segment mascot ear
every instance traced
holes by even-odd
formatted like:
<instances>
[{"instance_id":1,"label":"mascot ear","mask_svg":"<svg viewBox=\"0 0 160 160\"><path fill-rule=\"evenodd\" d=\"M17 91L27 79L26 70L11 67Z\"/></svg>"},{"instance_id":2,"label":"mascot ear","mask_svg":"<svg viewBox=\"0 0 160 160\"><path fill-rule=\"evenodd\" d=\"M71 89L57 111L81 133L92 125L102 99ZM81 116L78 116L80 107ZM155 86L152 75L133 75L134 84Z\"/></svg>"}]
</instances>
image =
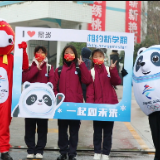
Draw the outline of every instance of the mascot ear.
<instances>
[{"instance_id":1,"label":"mascot ear","mask_svg":"<svg viewBox=\"0 0 160 160\"><path fill-rule=\"evenodd\" d=\"M23 85L23 90L24 90L29 87L30 87L31 84L30 83L26 81Z\"/></svg>"},{"instance_id":2,"label":"mascot ear","mask_svg":"<svg viewBox=\"0 0 160 160\"><path fill-rule=\"evenodd\" d=\"M137 53L137 56L141 54L141 53L147 49L148 48L143 47L139 49Z\"/></svg>"},{"instance_id":3,"label":"mascot ear","mask_svg":"<svg viewBox=\"0 0 160 160\"><path fill-rule=\"evenodd\" d=\"M56 105L60 105L64 100L65 98L64 94L60 93L59 92L56 96Z\"/></svg>"},{"instance_id":4,"label":"mascot ear","mask_svg":"<svg viewBox=\"0 0 160 160\"><path fill-rule=\"evenodd\" d=\"M47 85L53 89L53 84L50 82L48 82Z\"/></svg>"}]
</instances>

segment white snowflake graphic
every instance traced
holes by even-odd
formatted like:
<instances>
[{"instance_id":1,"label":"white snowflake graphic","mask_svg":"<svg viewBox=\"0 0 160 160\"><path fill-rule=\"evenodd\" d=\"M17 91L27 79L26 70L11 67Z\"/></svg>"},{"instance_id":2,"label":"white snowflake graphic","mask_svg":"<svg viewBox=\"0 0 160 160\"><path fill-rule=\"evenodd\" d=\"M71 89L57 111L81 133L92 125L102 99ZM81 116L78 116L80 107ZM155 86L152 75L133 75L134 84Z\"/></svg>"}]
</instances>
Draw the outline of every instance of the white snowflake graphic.
<instances>
[{"instance_id":1,"label":"white snowflake graphic","mask_svg":"<svg viewBox=\"0 0 160 160\"><path fill-rule=\"evenodd\" d=\"M63 110L59 108L57 112L61 113L62 111Z\"/></svg>"},{"instance_id":2,"label":"white snowflake graphic","mask_svg":"<svg viewBox=\"0 0 160 160\"><path fill-rule=\"evenodd\" d=\"M123 111L126 110L126 106L122 105L124 106L121 106L121 110Z\"/></svg>"}]
</instances>

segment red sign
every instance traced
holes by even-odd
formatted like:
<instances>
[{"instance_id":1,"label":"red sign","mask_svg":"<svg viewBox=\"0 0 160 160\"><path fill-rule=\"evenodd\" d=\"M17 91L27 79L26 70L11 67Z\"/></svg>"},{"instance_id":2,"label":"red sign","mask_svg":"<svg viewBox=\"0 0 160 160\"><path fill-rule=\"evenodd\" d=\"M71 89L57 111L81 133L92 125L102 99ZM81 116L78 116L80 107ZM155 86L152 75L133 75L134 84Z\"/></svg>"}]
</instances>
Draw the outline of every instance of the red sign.
<instances>
[{"instance_id":1,"label":"red sign","mask_svg":"<svg viewBox=\"0 0 160 160\"><path fill-rule=\"evenodd\" d=\"M105 26L106 10L106 1L94 1L94 4L90 5L92 6L92 23L88 24L88 30L101 31L105 31Z\"/></svg>"},{"instance_id":2,"label":"red sign","mask_svg":"<svg viewBox=\"0 0 160 160\"><path fill-rule=\"evenodd\" d=\"M141 1L126 1L126 28L125 30L126 32L135 33L135 43L141 43Z\"/></svg>"}]
</instances>

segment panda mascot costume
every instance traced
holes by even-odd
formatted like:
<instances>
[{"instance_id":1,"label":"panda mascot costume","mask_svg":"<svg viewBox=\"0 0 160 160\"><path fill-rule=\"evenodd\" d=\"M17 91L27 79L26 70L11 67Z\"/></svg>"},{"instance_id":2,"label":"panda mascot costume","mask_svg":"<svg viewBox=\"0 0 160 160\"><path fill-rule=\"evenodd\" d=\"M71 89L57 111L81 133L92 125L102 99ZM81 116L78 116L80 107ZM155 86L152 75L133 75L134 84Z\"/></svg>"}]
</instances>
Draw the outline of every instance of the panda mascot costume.
<instances>
[{"instance_id":1,"label":"panda mascot costume","mask_svg":"<svg viewBox=\"0 0 160 160\"><path fill-rule=\"evenodd\" d=\"M53 119L55 114L56 109L57 110L64 100L65 97L64 94L60 93L57 94L56 97L53 91L53 86L51 82L46 83L48 84L42 83L35 82L37 83L24 82L23 87L23 91L20 98L19 102L12 112L12 117L19 117L32 118L34 117L43 119Z\"/></svg>"},{"instance_id":2,"label":"panda mascot costume","mask_svg":"<svg viewBox=\"0 0 160 160\"><path fill-rule=\"evenodd\" d=\"M13 71L13 67L14 59L12 51L13 51L14 47L14 42L15 38L14 36L14 32L10 25L4 20L0 18L0 147L1 159L4 160L13 160L8 153L10 149L10 143L9 145L10 137L9 127L11 120L11 109L12 93L12 89ZM19 48L23 48L23 59L26 61L23 61L23 70L28 69L28 65L29 65L28 61L28 57L26 51L27 44L24 42L20 44L19 43Z\"/></svg>"},{"instance_id":3,"label":"panda mascot costume","mask_svg":"<svg viewBox=\"0 0 160 160\"><path fill-rule=\"evenodd\" d=\"M133 73L133 84L134 94L137 102L141 109L149 118L149 122L151 130L152 136L152 137L156 151L154 160L160 160L160 45L156 45L148 48L143 48L139 49L136 61L135 62Z\"/></svg>"}]
</instances>

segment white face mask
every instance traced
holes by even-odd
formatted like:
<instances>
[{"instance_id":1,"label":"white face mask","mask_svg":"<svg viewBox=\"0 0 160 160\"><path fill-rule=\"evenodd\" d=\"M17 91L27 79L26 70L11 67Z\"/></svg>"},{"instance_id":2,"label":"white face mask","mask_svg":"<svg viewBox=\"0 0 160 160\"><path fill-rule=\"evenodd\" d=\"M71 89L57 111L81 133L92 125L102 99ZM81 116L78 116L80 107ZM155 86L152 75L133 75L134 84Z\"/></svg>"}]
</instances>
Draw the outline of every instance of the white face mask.
<instances>
[{"instance_id":1,"label":"white face mask","mask_svg":"<svg viewBox=\"0 0 160 160\"><path fill-rule=\"evenodd\" d=\"M8 35L4 30L0 30L0 47L6 47L10 45L13 45L13 36L12 35Z\"/></svg>"}]
</instances>

